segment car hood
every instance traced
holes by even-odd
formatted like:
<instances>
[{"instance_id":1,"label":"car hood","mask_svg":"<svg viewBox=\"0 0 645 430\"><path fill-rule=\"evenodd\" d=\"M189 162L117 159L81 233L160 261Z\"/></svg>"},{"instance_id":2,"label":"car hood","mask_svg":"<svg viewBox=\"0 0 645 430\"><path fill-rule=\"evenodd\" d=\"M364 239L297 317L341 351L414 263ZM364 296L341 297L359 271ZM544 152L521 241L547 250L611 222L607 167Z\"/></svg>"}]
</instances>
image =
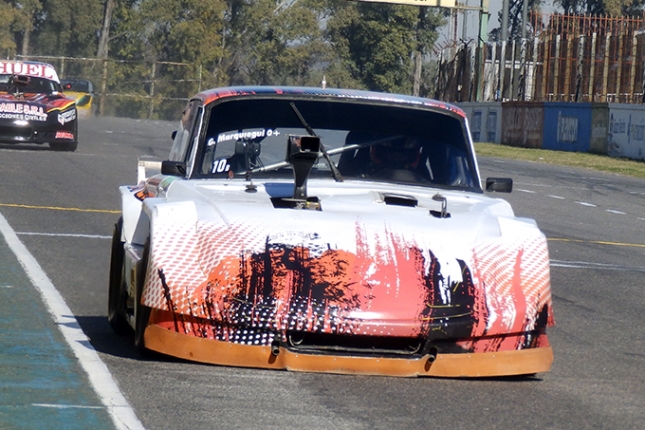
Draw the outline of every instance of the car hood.
<instances>
[{"instance_id":1,"label":"car hood","mask_svg":"<svg viewBox=\"0 0 645 430\"><path fill-rule=\"evenodd\" d=\"M0 93L0 104L2 112L21 113L35 113L34 106L39 111L43 113L47 113L54 110L63 110L68 108L74 104L74 100L61 95L53 95L29 93L19 96L7 93ZM30 112L25 111L24 106L30 106Z\"/></svg>"},{"instance_id":2,"label":"car hood","mask_svg":"<svg viewBox=\"0 0 645 430\"><path fill-rule=\"evenodd\" d=\"M176 180L166 187L164 203L155 206L152 225L153 259L166 295L146 298L148 305L215 320L225 320L242 308L264 309L276 318L276 328L311 331L320 330L390 336L415 336L428 330L428 325L446 318L466 317L467 334L474 334L473 324L481 324L481 333L508 332L514 325L519 333L528 318L534 322L539 311L551 298L539 295L548 290L548 256L544 237L533 221L515 218L508 202L476 193L376 183L309 180L309 195L319 198L321 211L277 208L271 200L291 196L294 183L276 181L258 182L252 187L241 181L190 181ZM525 273L543 270L546 265L546 275L524 281ZM441 218L442 198L446 203L446 216Z\"/></svg>"},{"instance_id":3,"label":"car hood","mask_svg":"<svg viewBox=\"0 0 645 430\"><path fill-rule=\"evenodd\" d=\"M353 247L355 241L348 241L347 231L354 231L358 224L377 236L380 231L395 234L408 242L428 243L454 248L454 237L457 232L460 238L458 248L469 245L488 236L500 236L497 217L514 218L514 214L508 202L476 193L358 181L348 181L336 183L324 180L310 180L308 184L309 195L320 202L320 210L303 210L281 207L275 203L276 199L289 199L293 192L293 181L273 181L255 182L250 189L247 182L234 181L174 181L167 191L166 198L168 202L189 200L194 202L200 222L222 224L229 228L246 224L260 224L265 235L280 235L294 238L304 234L308 237L315 233L316 239L341 247ZM445 216L441 217L442 199L445 199ZM530 220L524 220L531 226L536 225Z\"/></svg>"}]
</instances>

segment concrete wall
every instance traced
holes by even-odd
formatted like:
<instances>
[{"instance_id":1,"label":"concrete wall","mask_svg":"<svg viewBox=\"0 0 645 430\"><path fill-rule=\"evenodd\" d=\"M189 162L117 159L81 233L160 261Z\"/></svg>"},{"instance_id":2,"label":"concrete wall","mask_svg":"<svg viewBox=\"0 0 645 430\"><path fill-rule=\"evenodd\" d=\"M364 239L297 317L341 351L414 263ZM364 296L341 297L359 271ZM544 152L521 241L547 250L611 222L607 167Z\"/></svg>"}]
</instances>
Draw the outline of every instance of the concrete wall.
<instances>
[{"instance_id":1,"label":"concrete wall","mask_svg":"<svg viewBox=\"0 0 645 430\"><path fill-rule=\"evenodd\" d=\"M542 148L545 124L544 119L544 103L540 102L507 102L502 104L502 128L501 143L505 145L528 148Z\"/></svg>"},{"instance_id":2,"label":"concrete wall","mask_svg":"<svg viewBox=\"0 0 645 430\"><path fill-rule=\"evenodd\" d=\"M608 118L608 146L607 151L608 155L615 157L622 157L639 160L645 160L645 106L640 105L614 104L609 104Z\"/></svg>"},{"instance_id":3,"label":"concrete wall","mask_svg":"<svg viewBox=\"0 0 645 430\"><path fill-rule=\"evenodd\" d=\"M609 111L609 105L606 103L591 103L592 114L591 121L591 139L589 151L598 154L608 154Z\"/></svg>"},{"instance_id":4,"label":"concrete wall","mask_svg":"<svg viewBox=\"0 0 645 430\"><path fill-rule=\"evenodd\" d=\"M588 152L645 161L645 105L607 103L527 102L506 102L502 103L459 103L468 116L474 142L493 142L511 146L575 152Z\"/></svg>"},{"instance_id":5,"label":"concrete wall","mask_svg":"<svg viewBox=\"0 0 645 430\"><path fill-rule=\"evenodd\" d=\"M478 142L501 143L502 118L502 102L496 102L478 103L472 102L457 103L457 105L464 110L468 117L473 141Z\"/></svg>"},{"instance_id":6,"label":"concrete wall","mask_svg":"<svg viewBox=\"0 0 645 430\"><path fill-rule=\"evenodd\" d=\"M542 149L576 152L589 152L591 140L591 103L574 103L554 102L552 103L544 103L544 120L542 142Z\"/></svg>"}]
</instances>

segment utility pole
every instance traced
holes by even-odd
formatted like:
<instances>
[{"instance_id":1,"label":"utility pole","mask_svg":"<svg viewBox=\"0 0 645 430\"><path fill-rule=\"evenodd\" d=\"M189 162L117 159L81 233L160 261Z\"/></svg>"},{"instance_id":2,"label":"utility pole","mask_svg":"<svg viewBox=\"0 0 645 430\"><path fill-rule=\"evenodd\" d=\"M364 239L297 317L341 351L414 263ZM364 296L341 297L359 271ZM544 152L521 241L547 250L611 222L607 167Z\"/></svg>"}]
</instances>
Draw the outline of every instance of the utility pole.
<instances>
[{"instance_id":1,"label":"utility pole","mask_svg":"<svg viewBox=\"0 0 645 430\"><path fill-rule=\"evenodd\" d=\"M480 0L479 18L478 49L478 53L476 61L476 82L475 101L483 101L484 91L483 93L485 71L484 62L484 55L487 39L489 12L489 0Z\"/></svg>"},{"instance_id":2,"label":"utility pole","mask_svg":"<svg viewBox=\"0 0 645 430\"><path fill-rule=\"evenodd\" d=\"M521 33L522 37L521 41L520 72L519 80L518 99L522 101L526 100L526 90L527 58L527 43L528 45L527 37L528 15L528 0L523 0L522 13L522 31Z\"/></svg>"},{"instance_id":3,"label":"utility pole","mask_svg":"<svg viewBox=\"0 0 645 430\"><path fill-rule=\"evenodd\" d=\"M506 63L506 46L508 39L508 26L509 4L509 0L503 0L502 13L501 35L500 39L501 45L499 76L498 93L495 98L498 100L503 101L504 99L505 73Z\"/></svg>"},{"instance_id":4,"label":"utility pole","mask_svg":"<svg viewBox=\"0 0 645 430\"><path fill-rule=\"evenodd\" d=\"M427 11L427 7L423 6L420 6L417 20L416 37L416 49L414 53L414 65L413 88L413 96L420 96L421 81L422 75L423 53L421 38L421 34L425 27L425 22Z\"/></svg>"},{"instance_id":5,"label":"utility pole","mask_svg":"<svg viewBox=\"0 0 645 430\"><path fill-rule=\"evenodd\" d=\"M97 57L103 61L103 73L100 87L101 89L99 100L99 113L102 117L104 113L105 105L105 97L107 82L107 66L109 43L109 31L112 12L114 8L114 0L107 0L105 8L104 19L97 52Z\"/></svg>"},{"instance_id":6,"label":"utility pole","mask_svg":"<svg viewBox=\"0 0 645 430\"><path fill-rule=\"evenodd\" d=\"M109 43L109 29L111 20L111 16L115 5L113 0L107 0L105 8L103 24L100 37L97 53L97 57L103 59L107 59L108 55Z\"/></svg>"}]
</instances>

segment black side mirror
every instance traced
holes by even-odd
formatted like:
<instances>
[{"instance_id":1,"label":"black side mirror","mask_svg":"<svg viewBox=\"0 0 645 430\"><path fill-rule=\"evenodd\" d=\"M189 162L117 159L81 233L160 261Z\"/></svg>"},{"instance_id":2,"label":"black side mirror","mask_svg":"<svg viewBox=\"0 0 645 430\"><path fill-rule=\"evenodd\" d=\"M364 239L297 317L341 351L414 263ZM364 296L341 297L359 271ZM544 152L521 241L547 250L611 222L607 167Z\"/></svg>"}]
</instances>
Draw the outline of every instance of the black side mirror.
<instances>
[{"instance_id":1,"label":"black side mirror","mask_svg":"<svg viewBox=\"0 0 645 430\"><path fill-rule=\"evenodd\" d=\"M177 133L177 130L176 130L172 132L171 135L171 139L174 141L175 138Z\"/></svg>"},{"instance_id":2,"label":"black side mirror","mask_svg":"<svg viewBox=\"0 0 645 430\"><path fill-rule=\"evenodd\" d=\"M185 163L181 162L165 160L166 161L162 161L161 170L161 174L166 175L176 176L183 177L186 175L186 167Z\"/></svg>"},{"instance_id":3,"label":"black side mirror","mask_svg":"<svg viewBox=\"0 0 645 430\"><path fill-rule=\"evenodd\" d=\"M501 192L508 193L512 192L513 182L512 178L486 178L486 186L485 190L489 192Z\"/></svg>"}]
</instances>

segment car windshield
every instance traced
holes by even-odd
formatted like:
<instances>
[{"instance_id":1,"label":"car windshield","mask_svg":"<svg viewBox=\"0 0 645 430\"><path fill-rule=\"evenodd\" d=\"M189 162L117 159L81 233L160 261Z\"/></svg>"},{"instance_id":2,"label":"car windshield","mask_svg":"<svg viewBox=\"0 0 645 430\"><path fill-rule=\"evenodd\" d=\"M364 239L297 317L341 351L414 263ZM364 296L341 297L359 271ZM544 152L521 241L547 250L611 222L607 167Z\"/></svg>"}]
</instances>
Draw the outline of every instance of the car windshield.
<instances>
[{"instance_id":1,"label":"car windshield","mask_svg":"<svg viewBox=\"0 0 645 430\"><path fill-rule=\"evenodd\" d=\"M42 93L49 94L55 91L59 91L59 85L57 82L47 79L39 77L29 76L30 77L25 76L27 82L26 85L17 85L12 82L13 75L9 74L0 74L0 92L17 92L15 91L26 93Z\"/></svg>"},{"instance_id":2,"label":"car windshield","mask_svg":"<svg viewBox=\"0 0 645 430\"><path fill-rule=\"evenodd\" d=\"M83 80L61 80L61 84L64 90L65 91L80 92L87 93L92 92L91 85L89 81Z\"/></svg>"},{"instance_id":3,"label":"car windshield","mask_svg":"<svg viewBox=\"0 0 645 430\"><path fill-rule=\"evenodd\" d=\"M285 162L289 138L317 135L324 149L311 169L310 178L323 177L348 180L382 181L425 186L439 186L472 190L478 182L465 128L461 120L439 110L374 102L348 100L272 99L251 99L227 101L214 105L208 115L207 127L194 175L198 177L289 177L293 176L291 163Z\"/></svg>"}]
</instances>

